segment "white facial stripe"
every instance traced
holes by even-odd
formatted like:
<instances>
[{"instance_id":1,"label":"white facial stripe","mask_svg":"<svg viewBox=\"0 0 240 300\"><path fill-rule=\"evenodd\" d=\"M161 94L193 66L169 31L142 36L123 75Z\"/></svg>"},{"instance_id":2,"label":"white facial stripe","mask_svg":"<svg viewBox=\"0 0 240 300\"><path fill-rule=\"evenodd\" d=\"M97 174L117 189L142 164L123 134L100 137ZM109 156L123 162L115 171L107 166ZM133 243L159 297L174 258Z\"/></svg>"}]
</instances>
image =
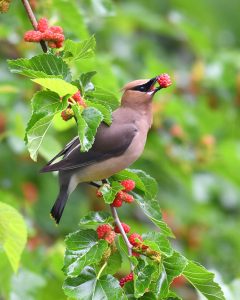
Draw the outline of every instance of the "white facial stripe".
<instances>
[{"instance_id":1,"label":"white facial stripe","mask_svg":"<svg viewBox=\"0 0 240 300\"><path fill-rule=\"evenodd\" d=\"M148 95L152 95L154 93L154 89L153 91L147 92Z\"/></svg>"}]
</instances>

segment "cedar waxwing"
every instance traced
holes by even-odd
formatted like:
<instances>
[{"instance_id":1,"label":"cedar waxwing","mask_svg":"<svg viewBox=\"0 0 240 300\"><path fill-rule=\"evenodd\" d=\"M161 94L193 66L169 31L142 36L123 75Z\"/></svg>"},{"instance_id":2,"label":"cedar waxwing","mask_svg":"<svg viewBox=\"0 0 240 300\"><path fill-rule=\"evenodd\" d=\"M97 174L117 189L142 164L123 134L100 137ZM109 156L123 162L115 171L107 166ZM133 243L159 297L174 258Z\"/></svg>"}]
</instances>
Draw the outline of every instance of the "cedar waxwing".
<instances>
[{"instance_id":1,"label":"cedar waxwing","mask_svg":"<svg viewBox=\"0 0 240 300\"><path fill-rule=\"evenodd\" d=\"M87 152L80 152L80 145L78 137L76 137L66 145L64 149L55 156L47 165L42 168L41 172L59 171L59 181L60 189L59 194L51 211L52 216L58 224L59 222L69 195L73 192L77 185L82 182L86 182L90 183L108 178L114 174L128 167L139 158L144 149L148 132L152 124L152 99L155 93L164 86L153 87L160 77L156 77L149 80L136 80L125 85L123 89L123 95L121 101L121 106L112 113L112 122L109 127L103 122L98 128L94 143L91 149ZM62 156L64 158L60 161L53 164L54 160Z\"/></svg>"}]
</instances>

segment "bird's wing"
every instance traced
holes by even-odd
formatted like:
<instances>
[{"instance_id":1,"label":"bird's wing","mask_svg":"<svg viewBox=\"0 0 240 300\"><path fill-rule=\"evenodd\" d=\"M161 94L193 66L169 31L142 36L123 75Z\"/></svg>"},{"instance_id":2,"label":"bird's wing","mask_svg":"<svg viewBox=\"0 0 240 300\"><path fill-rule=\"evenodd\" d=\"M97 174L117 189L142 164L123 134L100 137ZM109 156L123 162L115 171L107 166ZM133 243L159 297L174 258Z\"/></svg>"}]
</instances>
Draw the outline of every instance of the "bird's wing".
<instances>
[{"instance_id":1,"label":"bird's wing","mask_svg":"<svg viewBox=\"0 0 240 300\"><path fill-rule=\"evenodd\" d=\"M69 150L70 149L78 145L79 145L79 140L78 136L74 137L59 153L50 160L47 164L48 165L52 164L56 159L66 154Z\"/></svg>"},{"instance_id":2,"label":"bird's wing","mask_svg":"<svg viewBox=\"0 0 240 300\"><path fill-rule=\"evenodd\" d=\"M46 165L42 168L41 172L47 172L65 170L69 170L84 167L112 157L118 156L125 152L130 145L134 137L138 131L136 127L133 123L125 124L113 124L109 127L102 123L99 128L97 132L93 146L88 152L80 152L80 144L78 139L73 140ZM63 159L57 163L51 164L51 162L59 156L64 155Z\"/></svg>"}]
</instances>

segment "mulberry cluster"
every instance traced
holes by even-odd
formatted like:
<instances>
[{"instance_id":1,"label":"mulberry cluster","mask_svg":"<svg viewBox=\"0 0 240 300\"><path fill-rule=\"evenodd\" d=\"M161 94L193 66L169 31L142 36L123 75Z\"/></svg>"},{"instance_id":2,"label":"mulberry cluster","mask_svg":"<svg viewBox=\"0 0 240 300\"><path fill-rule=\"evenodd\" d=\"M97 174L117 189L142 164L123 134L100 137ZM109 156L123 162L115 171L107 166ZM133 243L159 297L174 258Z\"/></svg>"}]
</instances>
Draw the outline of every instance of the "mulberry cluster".
<instances>
[{"instance_id":1,"label":"mulberry cluster","mask_svg":"<svg viewBox=\"0 0 240 300\"><path fill-rule=\"evenodd\" d=\"M74 113L72 109L70 108L68 108L66 109L61 112L61 116L64 121L67 121L71 119L74 115Z\"/></svg>"},{"instance_id":2,"label":"mulberry cluster","mask_svg":"<svg viewBox=\"0 0 240 300\"><path fill-rule=\"evenodd\" d=\"M128 179L120 182L120 183L123 187L122 191L118 192L112 204L110 205L113 207L121 207L123 202L131 203L135 200L134 199L132 195L128 194L128 192L132 191L135 187L135 182L132 180ZM116 234L120 234L121 232L119 226L116 224L113 231L111 226L108 224L104 224L99 226L98 226L97 230L98 238L107 240L111 244L114 239ZM149 247L143 244L143 240L141 236L137 233L134 233L130 235L129 234L128 239L130 243L134 248L132 252L133 256L137 257L141 254L138 253L145 253L145 252ZM124 223L121 223L123 230L127 235L130 231L130 226ZM97 190L97 197L101 197L103 196L101 188Z\"/></svg>"},{"instance_id":3,"label":"mulberry cluster","mask_svg":"<svg viewBox=\"0 0 240 300\"><path fill-rule=\"evenodd\" d=\"M116 235L116 234L112 229L112 227L108 224L102 224L104 225L99 225L97 228L97 234L99 239L104 239L110 244L112 244Z\"/></svg>"},{"instance_id":4,"label":"mulberry cluster","mask_svg":"<svg viewBox=\"0 0 240 300\"><path fill-rule=\"evenodd\" d=\"M131 203L134 201L134 197L131 195L127 193L135 188L135 182L132 180L128 179L120 182L124 189L122 191L118 192L111 206L116 207L121 207L123 202L130 203Z\"/></svg>"},{"instance_id":5,"label":"mulberry cluster","mask_svg":"<svg viewBox=\"0 0 240 300\"><path fill-rule=\"evenodd\" d=\"M82 97L80 91L77 91L73 96L68 99L69 106L64 110L61 112L61 116L64 121L67 121L71 119L74 115L74 113L71 107L71 103L72 104L75 102L79 105L83 107L84 108L88 107L87 106Z\"/></svg>"},{"instance_id":6,"label":"mulberry cluster","mask_svg":"<svg viewBox=\"0 0 240 300\"><path fill-rule=\"evenodd\" d=\"M130 226L124 223L121 223L121 224L123 228L125 233L128 233L130 230ZM119 227L117 225L114 227L114 231L117 233L121 233Z\"/></svg>"},{"instance_id":7,"label":"mulberry cluster","mask_svg":"<svg viewBox=\"0 0 240 300\"><path fill-rule=\"evenodd\" d=\"M142 243L143 239L142 239L141 235L137 234L138 233L134 233L130 235L129 238L129 242L135 247L139 247Z\"/></svg>"},{"instance_id":8,"label":"mulberry cluster","mask_svg":"<svg viewBox=\"0 0 240 300\"><path fill-rule=\"evenodd\" d=\"M132 203L134 201L134 197L131 195L123 191L119 191L121 192L118 192L114 200L111 205L111 206L116 207L121 207L123 203L124 202L128 203Z\"/></svg>"},{"instance_id":9,"label":"mulberry cluster","mask_svg":"<svg viewBox=\"0 0 240 300\"><path fill-rule=\"evenodd\" d=\"M38 23L37 30L31 30L26 32L24 36L24 40L27 42L39 42L42 40L47 42L49 47L52 48L60 48L63 46L64 36L62 27L58 26L53 26L49 27L47 18L41 18Z\"/></svg>"},{"instance_id":10,"label":"mulberry cluster","mask_svg":"<svg viewBox=\"0 0 240 300\"><path fill-rule=\"evenodd\" d=\"M161 88L166 88L170 86L171 84L172 86L172 82L170 76L168 74L164 73L164 74L159 75L157 79L158 82Z\"/></svg>"},{"instance_id":11,"label":"mulberry cluster","mask_svg":"<svg viewBox=\"0 0 240 300\"><path fill-rule=\"evenodd\" d=\"M112 243L116 235L116 233L119 234L121 233L120 228L116 225L113 230L112 225L107 224L103 224L98 226L96 231L99 239L104 239L108 241L110 243ZM128 237L129 241L133 247L138 248L144 250L148 246L144 246L142 236L137 233L133 233ZM130 232L131 229L130 226L124 223L121 223L123 229L126 234ZM134 256L139 256L134 254L139 254L137 253L133 253Z\"/></svg>"},{"instance_id":12,"label":"mulberry cluster","mask_svg":"<svg viewBox=\"0 0 240 300\"><path fill-rule=\"evenodd\" d=\"M131 273L126 276L120 279L119 282L120 286L123 287L126 282L134 280L133 279L133 273Z\"/></svg>"},{"instance_id":13,"label":"mulberry cluster","mask_svg":"<svg viewBox=\"0 0 240 300\"><path fill-rule=\"evenodd\" d=\"M123 187L124 187L124 191L127 192L132 191L135 187L135 182L133 180L127 179L128 180L124 180L120 182Z\"/></svg>"},{"instance_id":14,"label":"mulberry cluster","mask_svg":"<svg viewBox=\"0 0 240 300\"><path fill-rule=\"evenodd\" d=\"M88 107L87 106L82 97L80 91L79 91L75 93L72 97L68 99L68 102L72 104L73 102L73 100L77 103L84 108Z\"/></svg>"}]
</instances>

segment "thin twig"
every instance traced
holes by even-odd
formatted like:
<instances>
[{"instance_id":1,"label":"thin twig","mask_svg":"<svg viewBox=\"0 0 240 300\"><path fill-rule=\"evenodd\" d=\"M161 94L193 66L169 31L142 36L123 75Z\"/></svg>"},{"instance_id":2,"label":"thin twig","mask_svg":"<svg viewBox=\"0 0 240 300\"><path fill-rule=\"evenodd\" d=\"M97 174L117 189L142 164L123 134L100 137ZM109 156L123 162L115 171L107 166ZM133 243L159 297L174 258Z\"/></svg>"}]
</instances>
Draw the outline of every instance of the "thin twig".
<instances>
[{"instance_id":1,"label":"thin twig","mask_svg":"<svg viewBox=\"0 0 240 300\"><path fill-rule=\"evenodd\" d=\"M132 256L132 246L129 241L127 236L123 228L117 213L117 211L115 207L113 207L110 205L111 210L115 223L118 227L121 233L125 243L127 247L129 256ZM131 262L131 269L133 272L133 266Z\"/></svg>"},{"instance_id":2,"label":"thin twig","mask_svg":"<svg viewBox=\"0 0 240 300\"><path fill-rule=\"evenodd\" d=\"M131 257L132 255L132 246L129 241L127 236L124 230L120 220L118 216L118 214L116 208L110 205L110 207L115 223L118 227L120 231L125 243L127 247L129 256ZM103 185L104 183L108 183L107 179L103 179L102 181ZM133 266L131 262L131 269L133 272Z\"/></svg>"},{"instance_id":3,"label":"thin twig","mask_svg":"<svg viewBox=\"0 0 240 300\"><path fill-rule=\"evenodd\" d=\"M34 29L37 30L37 27L38 23L35 16L29 3L28 0L22 0L22 2L24 6L30 20ZM47 46L45 42L41 40L40 43L41 46L44 53L45 52L46 54L47 50Z\"/></svg>"},{"instance_id":4,"label":"thin twig","mask_svg":"<svg viewBox=\"0 0 240 300\"><path fill-rule=\"evenodd\" d=\"M128 250L128 253L131 258L132 255L132 247L133 247L130 243L119 218L118 215L116 208L110 205L111 212L113 216L115 224L117 225L123 238ZM94 186L98 188L100 187L100 185L94 182L89 182L89 184ZM107 180L105 179L101 181L103 182L101 183L107 183ZM131 262L131 271L133 271L133 266Z\"/></svg>"}]
</instances>

